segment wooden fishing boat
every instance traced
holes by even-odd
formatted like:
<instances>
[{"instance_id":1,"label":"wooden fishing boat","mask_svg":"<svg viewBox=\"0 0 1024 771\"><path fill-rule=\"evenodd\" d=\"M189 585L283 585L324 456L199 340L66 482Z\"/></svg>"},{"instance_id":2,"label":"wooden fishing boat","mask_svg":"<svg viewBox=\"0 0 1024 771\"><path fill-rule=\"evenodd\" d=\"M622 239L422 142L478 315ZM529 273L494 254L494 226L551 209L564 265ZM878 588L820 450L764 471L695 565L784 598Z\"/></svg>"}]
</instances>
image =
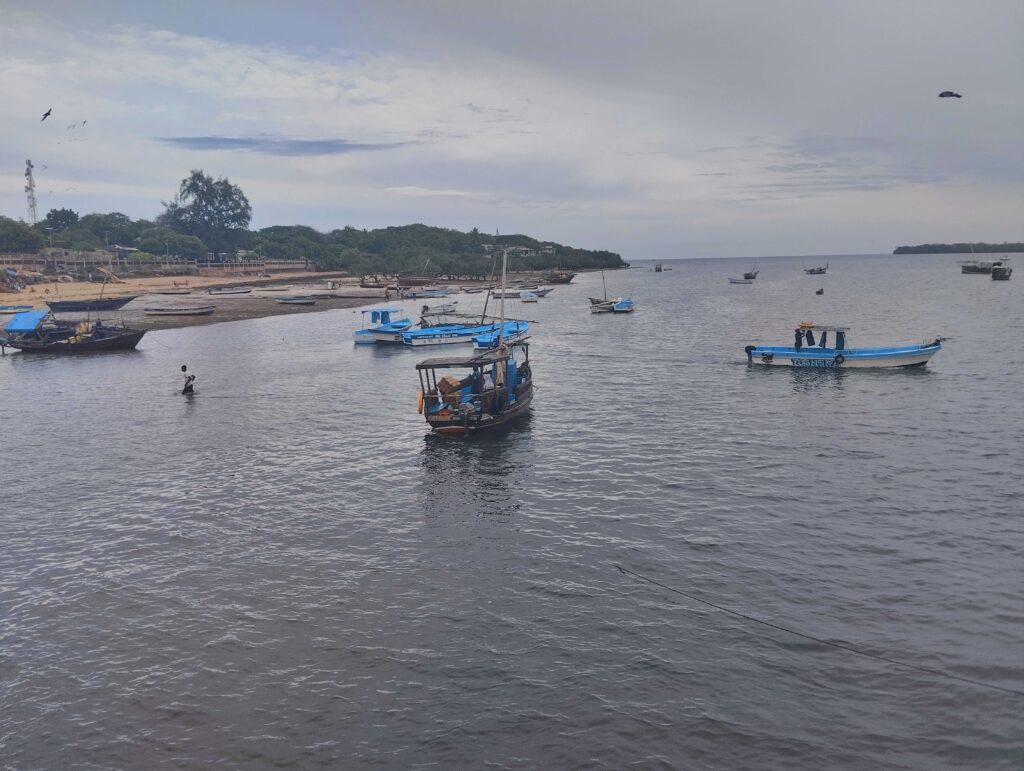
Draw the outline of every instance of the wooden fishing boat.
<instances>
[{"instance_id":1,"label":"wooden fishing boat","mask_svg":"<svg viewBox=\"0 0 1024 771\"><path fill-rule=\"evenodd\" d=\"M105 323L99 320L95 322L81 322L75 325L62 324L53 320L52 315L46 311L31 311L15 315L5 327L6 345L27 353L75 354L109 351L133 350L145 334L145 330L134 330L122 324Z\"/></svg>"},{"instance_id":2,"label":"wooden fishing boat","mask_svg":"<svg viewBox=\"0 0 1024 771\"><path fill-rule=\"evenodd\" d=\"M497 299L520 299L523 292L529 292L538 297L543 297L553 291L552 287L546 288L535 288L495 289L491 290L491 296Z\"/></svg>"},{"instance_id":3,"label":"wooden fishing boat","mask_svg":"<svg viewBox=\"0 0 1024 771\"><path fill-rule=\"evenodd\" d=\"M601 271L603 292L604 294L603 298L589 298L591 313L632 313L635 309L635 304L633 300L629 298L620 297L616 298L608 298L604 272L605 271Z\"/></svg>"},{"instance_id":4,"label":"wooden fishing boat","mask_svg":"<svg viewBox=\"0 0 1024 771\"><path fill-rule=\"evenodd\" d=\"M102 297L84 300L64 301L47 301L51 312L57 313L72 312L90 312L119 309L136 298L138 296L126 296L128 297L106 298Z\"/></svg>"},{"instance_id":5,"label":"wooden fishing boat","mask_svg":"<svg viewBox=\"0 0 1024 771\"><path fill-rule=\"evenodd\" d=\"M544 283L553 284L567 284L571 283L576 274L572 272L558 269L546 272L544 275Z\"/></svg>"},{"instance_id":6,"label":"wooden fishing boat","mask_svg":"<svg viewBox=\"0 0 1024 771\"><path fill-rule=\"evenodd\" d=\"M756 268L750 271L744 272L743 277L745 279L752 280L756 279L760 271Z\"/></svg>"},{"instance_id":7,"label":"wooden fishing boat","mask_svg":"<svg viewBox=\"0 0 1024 771\"><path fill-rule=\"evenodd\" d=\"M829 266L827 262L825 266L821 266L809 268L804 268L804 272L809 275L822 275L826 274Z\"/></svg>"},{"instance_id":8,"label":"wooden fishing boat","mask_svg":"<svg viewBox=\"0 0 1024 771\"><path fill-rule=\"evenodd\" d=\"M754 280L743 278L745 279L739 279L729 278L728 281L731 284L752 284Z\"/></svg>"},{"instance_id":9,"label":"wooden fishing boat","mask_svg":"<svg viewBox=\"0 0 1024 771\"><path fill-rule=\"evenodd\" d=\"M942 337L926 343L870 348L852 348L848 346L848 327L843 327L802 322L795 331L795 338L793 346L772 346L748 345L745 350L749 364L759 364L767 366L780 366L826 368L883 368L924 366L942 347ZM819 336L816 342L814 335L815 331Z\"/></svg>"},{"instance_id":10,"label":"wooden fishing boat","mask_svg":"<svg viewBox=\"0 0 1024 771\"><path fill-rule=\"evenodd\" d=\"M311 306L316 304L316 298L308 296L295 296L291 297L284 297L274 298L276 303L281 304L294 305Z\"/></svg>"},{"instance_id":11,"label":"wooden fishing boat","mask_svg":"<svg viewBox=\"0 0 1024 771\"><path fill-rule=\"evenodd\" d=\"M211 295L222 296L238 295L249 294L253 291L251 287L239 286L229 286L227 287L212 287L207 290L207 293Z\"/></svg>"},{"instance_id":12,"label":"wooden fishing boat","mask_svg":"<svg viewBox=\"0 0 1024 771\"><path fill-rule=\"evenodd\" d=\"M216 306L152 306L143 308L145 315L158 316L201 316L210 315L215 311Z\"/></svg>"},{"instance_id":13,"label":"wooden fishing boat","mask_svg":"<svg viewBox=\"0 0 1024 771\"><path fill-rule=\"evenodd\" d=\"M10 317L18 313L30 311L33 309L33 305L0 305L0 318L6 317Z\"/></svg>"},{"instance_id":14,"label":"wooden fishing boat","mask_svg":"<svg viewBox=\"0 0 1024 771\"><path fill-rule=\"evenodd\" d=\"M191 294L191 289L187 287L170 287L168 288L162 288L154 289L150 294L159 295L187 295Z\"/></svg>"}]
</instances>

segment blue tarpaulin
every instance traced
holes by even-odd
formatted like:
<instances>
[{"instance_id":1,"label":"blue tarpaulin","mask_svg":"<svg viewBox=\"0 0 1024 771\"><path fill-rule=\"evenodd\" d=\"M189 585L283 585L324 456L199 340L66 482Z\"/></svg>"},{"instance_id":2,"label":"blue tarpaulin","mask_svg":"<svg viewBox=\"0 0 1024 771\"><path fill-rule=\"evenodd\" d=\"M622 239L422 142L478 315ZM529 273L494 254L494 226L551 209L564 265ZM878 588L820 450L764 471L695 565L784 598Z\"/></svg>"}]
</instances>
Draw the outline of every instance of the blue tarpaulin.
<instances>
[{"instance_id":1,"label":"blue tarpaulin","mask_svg":"<svg viewBox=\"0 0 1024 771\"><path fill-rule=\"evenodd\" d=\"M34 331L48 314L48 311L29 311L15 314L3 329L8 333L26 333Z\"/></svg>"}]
</instances>

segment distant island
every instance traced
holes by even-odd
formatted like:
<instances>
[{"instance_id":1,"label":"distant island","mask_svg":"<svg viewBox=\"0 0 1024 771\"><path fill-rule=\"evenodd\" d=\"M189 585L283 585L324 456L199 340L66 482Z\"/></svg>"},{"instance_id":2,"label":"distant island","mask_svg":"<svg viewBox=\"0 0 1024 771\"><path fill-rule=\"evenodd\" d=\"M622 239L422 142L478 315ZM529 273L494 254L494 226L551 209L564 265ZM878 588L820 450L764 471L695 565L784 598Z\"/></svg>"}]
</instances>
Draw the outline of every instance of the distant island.
<instances>
[{"instance_id":1,"label":"distant island","mask_svg":"<svg viewBox=\"0 0 1024 771\"><path fill-rule=\"evenodd\" d=\"M893 251L893 255L908 254L935 254L954 253L958 254L977 253L1001 253L1024 252L1024 243L1018 242L1014 243L992 244L981 242L974 243L924 244L913 246L899 246Z\"/></svg>"}]
</instances>

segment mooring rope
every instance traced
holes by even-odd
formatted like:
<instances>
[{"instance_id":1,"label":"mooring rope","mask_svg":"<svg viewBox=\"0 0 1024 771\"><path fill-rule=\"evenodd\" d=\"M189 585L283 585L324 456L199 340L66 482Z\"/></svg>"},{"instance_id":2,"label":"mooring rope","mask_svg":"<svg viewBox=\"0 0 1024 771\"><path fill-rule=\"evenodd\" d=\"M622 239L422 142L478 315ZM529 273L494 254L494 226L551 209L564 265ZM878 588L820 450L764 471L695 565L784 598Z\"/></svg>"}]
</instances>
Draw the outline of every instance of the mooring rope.
<instances>
[{"instance_id":1,"label":"mooring rope","mask_svg":"<svg viewBox=\"0 0 1024 771\"><path fill-rule=\"evenodd\" d=\"M1024 697L1024 691L1009 688L949 673L941 670L925 667L888 657L872 653L850 646L816 637L784 626L763 620L717 604L665 584L649 577L613 563L620 572L650 584L748 621L759 624L805 639L861 656L901 667L955 680L1017 696Z\"/></svg>"}]
</instances>

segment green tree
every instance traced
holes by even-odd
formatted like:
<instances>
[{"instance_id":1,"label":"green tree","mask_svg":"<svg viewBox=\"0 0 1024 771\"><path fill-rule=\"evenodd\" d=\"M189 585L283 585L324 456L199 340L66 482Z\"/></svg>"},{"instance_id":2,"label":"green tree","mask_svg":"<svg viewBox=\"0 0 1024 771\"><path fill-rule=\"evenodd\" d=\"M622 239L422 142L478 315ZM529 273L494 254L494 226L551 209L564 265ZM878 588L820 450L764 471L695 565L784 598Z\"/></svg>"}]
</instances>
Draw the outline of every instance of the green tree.
<instances>
[{"instance_id":1,"label":"green tree","mask_svg":"<svg viewBox=\"0 0 1024 771\"><path fill-rule=\"evenodd\" d=\"M39 232L23 222L0 216L0 253L35 252L43 245L43 237Z\"/></svg>"},{"instance_id":2,"label":"green tree","mask_svg":"<svg viewBox=\"0 0 1024 771\"><path fill-rule=\"evenodd\" d=\"M156 255L166 255L194 260L206 260L209 252L207 246L197 237L178 233L168 228L159 226L151 226L140 233L137 243L139 249Z\"/></svg>"},{"instance_id":3,"label":"green tree","mask_svg":"<svg viewBox=\"0 0 1024 771\"><path fill-rule=\"evenodd\" d=\"M79 215L73 210L65 208L59 209L51 209L47 214L42 224L46 228L48 228L55 232L59 232L73 226L79 222Z\"/></svg>"},{"instance_id":4,"label":"green tree","mask_svg":"<svg viewBox=\"0 0 1024 771\"><path fill-rule=\"evenodd\" d=\"M251 206L241 188L233 184L226 178L215 179L199 170L193 170L188 178L183 180L173 201L164 203L165 211L158 218L158 224L168 227L180 233L197 237L216 253L232 253L248 244L250 236L248 229L251 218Z\"/></svg>"},{"instance_id":5,"label":"green tree","mask_svg":"<svg viewBox=\"0 0 1024 771\"><path fill-rule=\"evenodd\" d=\"M138 236L138 225L125 214L118 212L114 212L106 214L94 213L83 216L79 221L78 226L91 232L100 247L117 245L126 246L132 246Z\"/></svg>"}]
</instances>

